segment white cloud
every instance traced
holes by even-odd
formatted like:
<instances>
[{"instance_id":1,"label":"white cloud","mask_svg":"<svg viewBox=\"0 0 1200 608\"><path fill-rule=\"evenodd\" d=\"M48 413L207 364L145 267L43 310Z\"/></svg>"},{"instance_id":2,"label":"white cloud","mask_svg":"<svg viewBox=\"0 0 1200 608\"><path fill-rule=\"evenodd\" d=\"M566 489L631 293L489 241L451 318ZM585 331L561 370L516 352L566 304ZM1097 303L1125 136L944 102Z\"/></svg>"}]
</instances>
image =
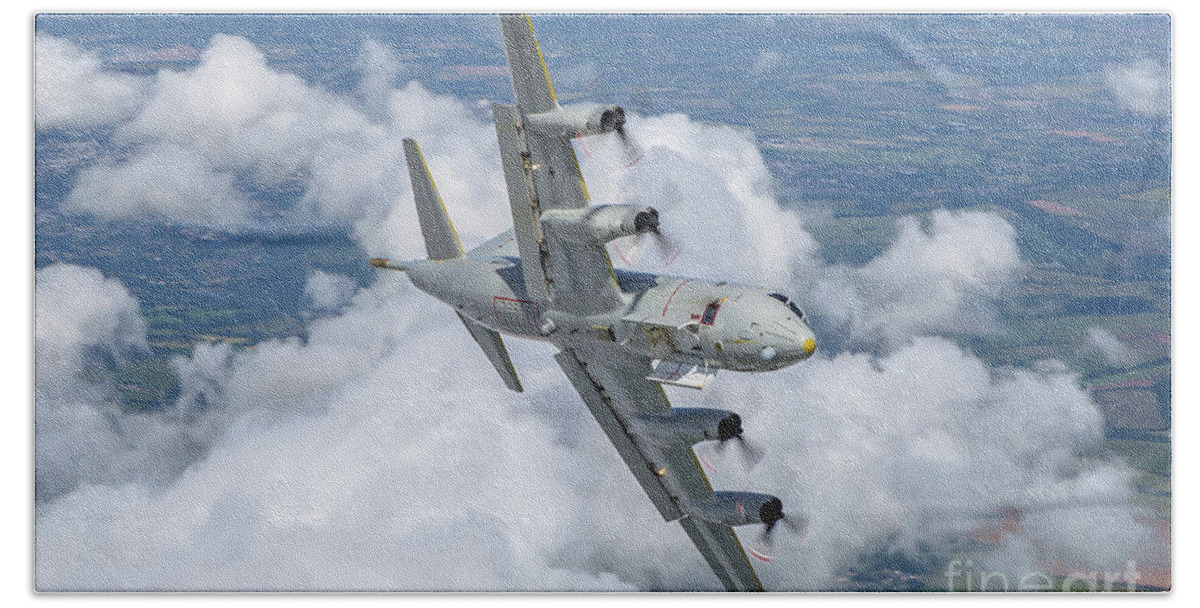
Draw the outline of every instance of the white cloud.
<instances>
[{"instance_id":1,"label":"white cloud","mask_svg":"<svg viewBox=\"0 0 1200 608\"><path fill-rule=\"evenodd\" d=\"M308 85L300 77L269 67L261 51L244 38L218 34L204 52L200 66L182 72L160 71L142 111L117 128L115 138L131 149L126 161L88 168L69 200L72 209L113 218L147 212L171 221L218 227L254 223L262 205L242 189L300 183L305 192L294 204L271 203L277 220L302 225L347 224L370 255L419 257L423 251L419 238L401 239L415 220L400 139L416 136L465 242L480 242L502 228L503 215L491 211L507 208L493 129L459 99L435 95L414 82L399 90L385 88L398 68L383 46L369 41L364 47L362 102Z\"/></svg>"},{"instance_id":2,"label":"white cloud","mask_svg":"<svg viewBox=\"0 0 1200 608\"><path fill-rule=\"evenodd\" d=\"M169 476L176 465L150 417L126 415L111 383L97 377L102 370L146 350L145 323L139 313L137 302L118 281L104 278L98 270L70 265L55 265L38 270L35 279L35 430L36 494L39 501L57 498L84 484L126 483L135 480L158 482Z\"/></svg>"},{"instance_id":3,"label":"white cloud","mask_svg":"<svg viewBox=\"0 0 1200 608\"><path fill-rule=\"evenodd\" d=\"M38 130L55 129L82 129L115 124L134 116L144 101L151 79L104 70L99 59L93 54L82 50L68 40L42 34L35 37L35 125Z\"/></svg>"},{"instance_id":4,"label":"white cloud","mask_svg":"<svg viewBox=\"0 0 1200 608\"><path fill-rule=\"evenodd\" d=\"M662 522L539 344L509 341L528 392L508 393L449 311L437 311L398 274L359 292L341 315L312 321L307 342L277 339L234 355L218 347L202 347L181 366L184 402L202 402L231 419L211 450L168 487L102 484L82 487L38 508L38 582L42 589L531 589L712 588L716 583L678 525ZM1100 415L1073 375L1062 371L994 370L945 339L924 338L882 357L844 353L769 375L724 375L717 389L730 407L744 413L750 435L768 449L769 458L748 476L720 461L716 487L778 492L790 512L810 518L810 534L801 544L782 542L776 562L757 566L771 589L829 588L838 569L895 532L907 543L941 542L970 533L961 523L929 521L932 512L987 512L1015 503L1096 496L1129 498L1129 477L1123 468L1081 458L1103 438ZM1017 540L1040 543L1036 558L1123 556L1143 537L1127 509L1094 511L1105 528L1053 527L1054 515L1034 515ZM671 391L676 405L694 405L698 395ZM1121 536L1109 533L1115 521L1126 527Z\"/></svg>"},{"instance_id":5,"label":"white cloud","mask_svg":"<svg viewBox=\"0 0 1200 608\"><path fill-rule=\"evenodd\" d=\"M168 219L187 223L223 227L242 225L247 222L248 202L245 196L234 188L232 175L215 171L206 158L185 147L159 143L145 148L126 162L89 167L81 172L65 203L65 208L75 212L94 213L108 217Z\"/></svg>"},{"instance_id":6,"label":"white cloud","mask_svg":"<svg viewBox=\"0 0 1200 608\"><path fill-rule=\"evenodd\" d=\"M590 140L581 146L581 159L594 203L621 202L652 205L661 210L663 229L681 248L669 265L647 244L637 247L631 240L610 246L614 262L640 269L689 276L722 277L748 284L788 288L803 307L815 315L825 344L831 347L891 347L921 335L971 335L992 333L1000 328L992 302L1015 285L1023 269L1013 227L995 213L975 211L934 211L924 226L914 217L900 219L897 239L880 255L862 267L827 265L820 257L818 244L796 211L779 207L770 176L751 135L730 127L699 123L679 114L647 118L631 117L628 128L641 155L634 167L623 167L628 155L614 136Z\"/></svg>"},{"instance_id":7,"label":"white cloud","mask_svg":"<svg viewBox=\"0 0 1200 608\"><path fill-rule=\"evenodd\" d=\"M233 356L192 364L191 384L201 375L210 381L200 389L185 381L185 398L203 390L210 408L237 414L236 421L212 452L166 488L106 484L79 489L39 507L37 576L39 589L485 589L625 589L656 584L703 588L715 584L680 529L664 525L604 440L599 428L577 408L566 420L538 413L526 400L558 405L576 397L542 353L517 353L525 377L536 384L527 395L509 393L452 315L430 319L427 298L395 278L361 292L342 316L313 321L308 340L271 341ZM211 360L215 349L199 348L195 360Z\"/></svg>"},{"instance_id":8,"label":"white cloud","mask_svg":"<svg viewBox=\"0 0 1200 608\"><path fill-rule=\"evenodd\" d=\"M808 532L802 543L784 541L777 561L756 566L766 583L776 589L829 589L838 570L852 564L859 554L891 542L910 550L923 545L936 548L962 544L1010 505L1028 510L1024 529L1001 542L992 553L973 556L977 563L1013 574L1048 568L1058 558L1080 566L1118 568L1128 559L1142 559L1149 532L1136 518L1129 468L1089 457L1103 439L1102 417L1075 375L1069 373L989 369L984 362L943 338L920 338L883 356L843 353L770 374L721 378L721 400L743 413L748 435L767 449L767 460L746 477L738 467L723 465L715 483L725 487L747 487L779 493L788 513L809 518ZM1023 562L1014 562L1009 548L1028 544L1038 547ZM1066 528L1055 525L1073 517L1086 522ZM1078 508L1052 509L1071 500Z\"/></svg>"},{"instance_id":9,"label":"white cloud","mask_svg":"<svg viewBox=\"0 0 1200 608\"><path fill-rule=\"evenodd\" d=\"M273 590L508 589L717 589L718 583L679 526L662 522L541 344L508 341L527 393L508 393L455 317L391 272L357 293L338 277L314 275L307 288L315 304L331 303L341 312L309 321L307 338L268 341L242 351L204 344L174 363L181 380L179 402L155 416L130 414L104 388L73 381L74 394L42 380L41 360L50 353L81 353L87 345L143 344L145 335L128 292L90 270L39 272L38 475L82 461L100 465L37 505L36 572L39 589ZM1085 457L1102 437L1100 415L1074 376L1062 369L995 370L943 337L992 330L989 304L1021 270L1012 228L995 214L934 212L926 225L905 219L894 244L864 267L827 266L797 213L779 208L763 159L749 133L673 115L630 119L630 130L645 156L629 170L616 137L589 139L580 154L594 202L653 203L682 250L667 272L786 287L812 310L825 355L772 375L723 374L714 394L745 415L748 430L770 450L770 457L749 475L723 469L716 486L779 493L789 512L805 514L813 524L805 542L782 546L776 562L758 566L769 589L830 588L838 568L895 533L906 543L944 542L968 530L929 518L947 505L972 513L1044 498L1130 497L1128 469ZM192 176L163 187L177 193L217 191L235 174L268 183L299 171L307 187L296 216L349 222L368 253L398 257L423 255L398 140L416 135L464 241L478 241L507 226L510 217L492 128L460 100L434 95L415 83L386 93L386 108L370 111L269 67L255 47L240 38L216 37L196 70L161 76L147 110L117 131L134 152L127 163L86 173L76 190L118 174L151 175L154 155L173 148ZM1039 515L995 557L1003 569L1061 556L1107 564L1146 536L1127 509L1084 512L1098 527L1058 525L1053 515ZM251 204L232 195L208 214L132 189L128 198L89 210L213 223L242 218ZM71 307L89 302L127 321L94 323ZM89 416L87 424L42 423L42 409ZM77 378L84 356L60 358L62 378ZM839 352L838 336L875 353ZM670 392L676 405L695 405L698 394ZM661 270L648 256L637 264Z\"/></svg>"},{"instance_id":10,"label":"white cloud","mask_svg":"<svg viewBox=\"0 0 1200 608\"><path fill-rule=\"evenodd\" d=\"M1102 356L1109 365L1129 365L1134 362L1135 356L1131 348L1105 328L1097 326L1088 327L1087 336L1087 343Z\"/></svg>"},{"instance_id":11,"label":"white cloud","mask_svg":"<svg viewBox=\"0 0 1200 608\"><path fill-rule=\"evenodd\" d=\"M88 347L101 347L118 356L131 350L146 349L145 324L138 311L138 303L117 280L104 278L100 272L94 269L64 264L51 266L38 271L35 280L36 321L35 335L40 351L47 355L46 362L54 372L81 366L82 351Z\"/></svg>"},{"instance_id":12,"label":"white cloud","mask_svg":"<svg viewBox=\"0 0 1200 608\"><path fill-rule=\"evenodd\" d=\"M1169 114L1171 109L1171 81L1169 69L1153 61L1147 59L1135 63L1109 66L1104 73L1104 82L1108 89L1122 105L1136 113L1157 116Z\"/></svg>"},{"instance_id":13,"label":"white cloud","mask_svg":"<svg viewBox=\"0 0 1200 608\"><path fill-rule=\"evenodd\" d=\"M749 284L783 285L789 282L792 265L812 263L818 246L795 213L781 209L774 196L771 177L751 135L729 126L702 124L679 114L643 118L631 115L628 128L640 158L632 167L624 167L630 158L615 135L593 138L581 144L581 161L593 203L622 203L652 205L660 211L663 231L679 245L678 255L665 258L638 251L634 257L629 241L614 244L614 261L630 260L634 268L692 276L718 276Z\"/></svg>"},{"instance_id":14,"label":"white cloud","mask_svg":"<svg viewBox=\"0 0 1200 608\"><path fill-rule=\"evenodd\" d=\"M358 287L357 283L352 279L346 276L328 273L316 270L310 272L303 292L317 311L334 311L348 303L355 293Z\"/></svg>"},{"instance_id":15,"label":"white cloud","mask_svg":"<svg viewBox=\"0 0 1200 608\"><path fill-rule=\"evenodd\" d=\"M833 268L813 281L814 309L834 326L829 329L836 333L845 332L849 344L857 346L876 344L895 345L921 335L987 334L1000 328L992 302L1016 285L1023 267L1013 228L997 214L976 211L952 212L938 210L931 214L927 230L914 218L901 218L898 237L885 251L861 268Z\"/></svg>"}]
</instances>

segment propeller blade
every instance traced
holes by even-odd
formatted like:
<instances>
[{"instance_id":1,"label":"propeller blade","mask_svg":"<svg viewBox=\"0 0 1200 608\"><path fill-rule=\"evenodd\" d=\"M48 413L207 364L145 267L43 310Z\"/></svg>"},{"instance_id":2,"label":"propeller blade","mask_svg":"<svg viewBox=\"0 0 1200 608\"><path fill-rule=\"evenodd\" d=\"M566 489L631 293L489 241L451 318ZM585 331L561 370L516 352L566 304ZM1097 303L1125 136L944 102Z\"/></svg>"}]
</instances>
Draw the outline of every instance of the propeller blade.
<instances>
[{"instance_id":1,"label":"propeller blade","mask_svg":"<svg viewBox=\"0 0 1200 608\"><path fill-rule=\"evenodd\" d=\"M623 263L627 266L632 266L637 260L645 244L646 234L642 233L623 239L614 242L614 249Z\"/></svg>"},{"instance_id":2,"label":"propeller blade","mask_svg":"<svg viewBox=\"0 0 1200 608\"><path fill-rule=\"evenodd\" d=\"M712 459L708 457L712 454L710 453L706 454L706 450L694 450L697 458L705 469L711 472L717 472L717 467L712 464Z\"/></svg>"},{"instance_id":3,"label":"propeller blade","mask_svg":"<svg viewBox=\"0 0 1200 608\"><path fill-rule=\"evenodd\" d=\"M755 543L750 550L750 554L761 561L769 562L772 561L774 552L773 531L777 522L772 522L765 525L759 535Z\"/></svg>"},{"instance_id":4,"label":"propeller blade","mask_svg":"<svg viewBox=\"0 0 1200 608\"><path fill-rule=\"evenodd\" d=\"M630 137L625 127L625 123L621 123L615 130L621 143L625 168L632 167L640 161L643 155L640 148Z\"/></svg>"},{"instance_id":5,"label":"propeller blade","mask_svg":"<svg viewBox=\"0 0 1200 608\"><path fill-rule=\"evenodd\" d=\"M653 233L654 237L654 242L662 265L667 266L671 265L679 255L680 249L676 242L660 230Z\"/></svg>"},{"instance_id":6,"label":"propeller blade","mask_svg":"<svg viewBox=\"0 0 1200 608\"><path fill-rule=\"evenodd\" d=\"M639 233L626 238L623 242L614 246L622 262L629 266L635 264L644 250L651 250L660 266L670 266L680 254L680 249L675 245L673 240L666 236L660 230L656 230ZM649 248L647 242L651 243Z\"/></svg>"},{"instance_id":7,"label":"propeller blade","mask_svg":"<svg viewBox=\"0 0 1200 608\"><path fill-rule=\"evenodd\" d=\"M773 560L776 531L781 523L787 530L788 536L798 541L803 540L807 532L807 519L803 517L793 517L783 516L777 520L764 525L763 529L755 543L749 550L750 555L761 561L769 562Z\"/></svg>"},{"instance_id":8,"label":"propeller blade","mask_svg":"<svg viewBox=\"0 0 1200 608\"><path fill-rule=\"evenodd\" d=\"M734 413L732 413L721 421L718 427L718 439L714 449L718 453L723 453L726 445L733 440L737 442L739 449L739 456L745 466L749 469L753 468L763 459L764 451L756 445L749 442L744 436L741 417Z\"/></svg>"},{"instance_id":9,"label":"propeller blade","mask_svg":"<svg viewBox=\"0 0 1200 608\"><path fill-rule=\"evenodd\" d=\"M800 516L794 517L784 517L781 521L787 529L790 537L798 541L802 540L806 537L808 529L808 523L807 518Z\"/></svg>"},{"instance_id":10,"label":"propeller blade","mask_svg":"<svg viewBox=\"0 0 1200 608\"><path fill-rule=\"evenodd\" d=\"M740 452L743 462L748 469L753 469L762 460L765 455L763 449L755 444L751 443L740 435L736 438L740 447Z\"/></svg>"}]
</instances>

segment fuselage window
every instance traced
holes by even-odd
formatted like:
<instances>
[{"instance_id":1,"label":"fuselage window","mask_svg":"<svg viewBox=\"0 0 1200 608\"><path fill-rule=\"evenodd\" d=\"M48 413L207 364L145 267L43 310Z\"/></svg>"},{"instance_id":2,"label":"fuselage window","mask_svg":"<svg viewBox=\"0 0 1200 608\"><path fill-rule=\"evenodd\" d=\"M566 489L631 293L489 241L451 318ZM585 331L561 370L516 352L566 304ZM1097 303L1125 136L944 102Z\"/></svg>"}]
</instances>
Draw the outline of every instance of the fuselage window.
<instances>
[{"instance_id":1,"label":"fuselage window","mask_svg":"<svg viewBox=\"0 0 1200 608\"><path fill-rule=\"evenodd\" d=\"M701 324L706 325L712 325L720 307L720 302L713 302L708 304L701 319Z\"/></svg>"}]
</instances>

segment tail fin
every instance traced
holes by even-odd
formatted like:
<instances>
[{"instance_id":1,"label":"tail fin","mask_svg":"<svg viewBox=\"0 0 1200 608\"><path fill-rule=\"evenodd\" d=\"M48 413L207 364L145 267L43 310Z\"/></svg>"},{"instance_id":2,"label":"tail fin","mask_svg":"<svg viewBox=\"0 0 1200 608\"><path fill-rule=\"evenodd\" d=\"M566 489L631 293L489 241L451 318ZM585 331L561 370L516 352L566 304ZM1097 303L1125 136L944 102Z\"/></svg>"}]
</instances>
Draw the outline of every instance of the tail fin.
<instances>
[{"instance_id":1,"label":"tail fin","mask_svg":"<svg viewBox=\"0 0 1200 608\"><path fill-rule=\"evenodd\" d=\"M447 213L419 147L413 138L405 138L403 143L421 230L424 238L429 259L438 260L451 259L463 257L464 250Z\"/></svg>"},{"instance_id":2,"label":"tail fin","mask_svg":"<svg viewBox=\"0 0 1200 608\"><path fill-rule=\"evenodd\" d=\"M403 142L421 229L423 234L429 259L440 260L460 258L464 256L464 250L446 211L418 145L412 138L405 138ZM519 392L523 390L500 334L473 322L460 313L459 317L495 368L509 389ZM395 265L384 259L371 260L372 266L403 270L403 266Z\"/></svg>"}]
</instances>

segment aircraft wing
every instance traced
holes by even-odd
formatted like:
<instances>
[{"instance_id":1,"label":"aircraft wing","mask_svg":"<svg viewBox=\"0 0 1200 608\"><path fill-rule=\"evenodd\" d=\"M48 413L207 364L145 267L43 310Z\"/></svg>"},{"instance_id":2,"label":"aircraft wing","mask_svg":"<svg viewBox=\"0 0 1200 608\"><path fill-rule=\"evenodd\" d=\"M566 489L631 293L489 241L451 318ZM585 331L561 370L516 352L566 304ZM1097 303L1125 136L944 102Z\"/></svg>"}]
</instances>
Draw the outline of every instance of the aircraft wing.
<instances>
[{"instance_id":1,"label":"aircraft wing","mask_svg":"<svg viewBox=\"0 0 1200 608\"><path fill-rule=\"evenodd\" d=\"M689 503L711 495L712 489L691 447L661 447L640 439L632 429L630 418L640 415L668 414L672 408L660 385L645 378L651 369L649 360L636 360L614 349L576 347L563 349L555 358L641 486L667 521L679 520L716 575L729 591L762 591L762 586L732 528L687 515Z\"/></svg>"},{"instance_id":2,"label":"aircraft wing","mask_svg":"<svg viewBox=\"0 0 1200 608\"><path fill-rule=\"evenodd\" d=\"M572 210L589 207L589 198L570 137L546 133L528 126L529 117L560 111L542 56L527 15L500 15L500 24L517 105L494 104L493 112L527 296L547 310L553 308L583 315L613 308L621 301L620 290L605 246L586 243L572 234L555 234L542 223L543 213L553 210Z\"/></svg>"},{"instance_id":3,"label":"aircraft wing","mask_svg":"<svg viewBox=\"0 0 1200 608\"><path fill-rule=\"evenodd\" d=\"M516 14L502 14L499 20L519 116L544 113L558 108L557 99L528 15ZM537 183L538 205L542 210L579 208L586 206L589 198L570 139L540 135L534 131L522 130L523 138L533 163L544 169L535 173Z\"/></svg>"}]
</instances>

